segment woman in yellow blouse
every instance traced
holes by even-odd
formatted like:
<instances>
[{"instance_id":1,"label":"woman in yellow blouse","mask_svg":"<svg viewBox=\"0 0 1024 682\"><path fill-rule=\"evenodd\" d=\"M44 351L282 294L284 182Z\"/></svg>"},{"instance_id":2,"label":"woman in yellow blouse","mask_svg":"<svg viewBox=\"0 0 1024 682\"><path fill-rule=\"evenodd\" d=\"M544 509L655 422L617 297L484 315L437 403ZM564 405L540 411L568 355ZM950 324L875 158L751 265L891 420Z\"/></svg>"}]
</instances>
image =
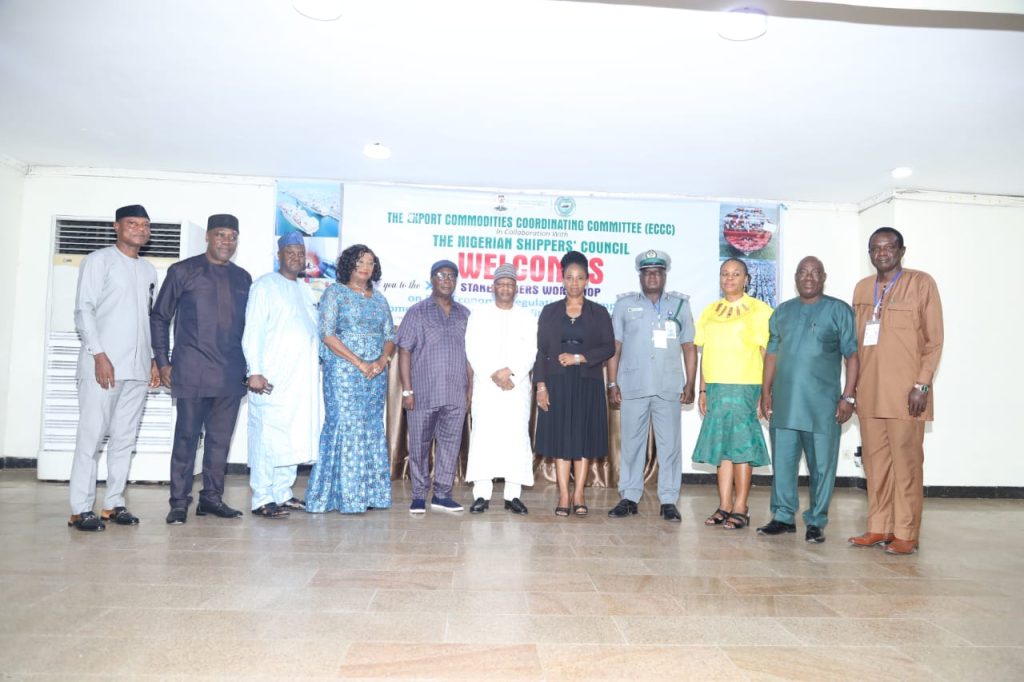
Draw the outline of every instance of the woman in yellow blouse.
<instances>
[{"instance_id":1,"label":"woman in yellow blouse","mask_svg":"<svg viewBox=\"0 0 1024 682\"><path fill-rule=\"evenodd\" d=\"M744 293L750 279L746 265L740 258L723 261L720 270L720 286L724 297L706 307L697 323L694 344L701 348L699 408L703 421L692 461L716 465L720 507L705 521L706 525L721 525L728 529L744 528L750 524L748 501L753 466L766 466L770 461L759 420L758 409L765 349L769 336L769 319L773 311L771 306Z\"/></svg>"}]
</instances>

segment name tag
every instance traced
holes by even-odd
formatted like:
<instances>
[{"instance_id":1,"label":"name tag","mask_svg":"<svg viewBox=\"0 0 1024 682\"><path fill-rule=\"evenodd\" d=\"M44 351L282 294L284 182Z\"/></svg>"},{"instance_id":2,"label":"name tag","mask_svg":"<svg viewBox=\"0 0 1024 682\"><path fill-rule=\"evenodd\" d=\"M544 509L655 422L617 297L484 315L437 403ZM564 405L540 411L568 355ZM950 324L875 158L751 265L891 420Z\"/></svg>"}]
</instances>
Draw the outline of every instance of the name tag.
<instances>
[{"instance_id":1,"label":"name tag","mask_svg":"<svg viewBox=\"0 0 1024 682\"><path fill-rule=\"evenodd\" d=\"M668 332L664 329L654 329L652 332L652 340L655 348L666 349L668 346L667 342L668 338Z\"/></svg>"},{"instance_id":2,"label":"name tag","mask_svg":"<svg viewBox=\"0 0 1024 682\"><path fill-rule=\"evenodd\" d=\"M630 313L637 312L642 312L644 308L640 307L628 307L626 311Z\"/></svg>"},{"instance_id":3,"label":"name tag","mask_svg":"<svg viewBox=\"0 0 1024 682\"><path fill-rule=\"evenodd\" d=\"M866 324L864 333L863 342L863 346L873 346L878 344L880 329L880 321L871 321Z\"/></svg>"},{"instance_id":4,"label":"name tag","mask_svg":"<svg viewBox=\"0 0 1024 682\"><path fill-rule=\"evenodd\" d=\"M667 340L677 340L677 329L675 324L671 320L666 324Z\"/></svg>"}]
</instances>

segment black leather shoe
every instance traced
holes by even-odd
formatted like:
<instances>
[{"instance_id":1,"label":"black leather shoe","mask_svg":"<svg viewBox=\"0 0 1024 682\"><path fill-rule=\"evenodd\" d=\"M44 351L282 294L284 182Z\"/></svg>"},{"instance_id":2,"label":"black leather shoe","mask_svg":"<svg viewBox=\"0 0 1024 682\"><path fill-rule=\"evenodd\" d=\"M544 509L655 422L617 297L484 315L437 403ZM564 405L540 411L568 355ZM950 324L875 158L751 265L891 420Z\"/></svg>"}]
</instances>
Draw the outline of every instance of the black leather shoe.
<instances>
[{"instance_id":1,"label":"black leather shoe","mask_svg":"<svg viewBox=\"0 0 1024 682\"><path fill-rule=\"evenodd\" d=\"M666 521L681 522L682 518L675 504L662 504L660 508L660 516L666 520Z\"/></svg>"},{"instance_id":2,"label":"black leather shoe","mask_svg":"<svg viewBox=\"0 0 1024 682\"><path fill-rule=\"evenodd\" d=\"M636 502L623 498L619 502L613 509L608 512L608 517L618 518L622 518L637 514L638 512L638 507Z\"/></svg>"},{"instance_id":3,"label":"black leather shoe","mask_svg":"<svg viewBox=\"0 0 1024 682\"><path fill-rule=\"evenodd\" d=\"M187 509L182 508L170 509L170 511L166 517L166 523L170 525L182 525L186 523L187 517Z\"/></svg>"},{"instance_id":4,"label":"black leather shoe","mask_svg":"<svg viewBox=\"0 0 1024 682\"><path fill-rule=\"evenodd\" d=\"M771 536L778 535L785 533L793 533L797 530L795 524L791 524L772 519L767 525L757 528L757 533L763 535L767 535Z\"/></svg>"},{"instance_id":5,"label":"black leather shoe","mask_svg":"<svg viewBox=\"0 0 1024 682\"><path fill-rule=\"evenodd\" d=\"M75 527L77 530L91 532L105 531L105 525L100 518L91 511L87 511L80 514L72 515L68 522L68 527Z\"/></svg>"},{"instance_id":6,"label":"black leather shoe","mask_svg":"<svg viewBox=\"0 0 1024 682\"><path fill-rule=\"evenodd\" d=\"M110 509L105 509L101 511L101 516L104 521L112 521L119 525L138 525L140 520L129 512L124 506L120 506Z\"/></svg>"},{"instance_id":7,"label":"black leather shoe","mask_svg":"<svg viewBox=\"0 0 1024 682\"><path fill-rule=\"evenodd\" d=\"M469 509L470 513L481 513L485 511L489 508L489 501L481 497L476 499L473 503Z\"/></svg>"},{"instance_id":8,"label":"black leather shoe","mask_svg":"<svg viewBox=\"0 0 1024 682\"><path fill-rule=\"evenodd\" d=\"M222 501L215 504L211 504L200 501L196 509L196 516L214 515L220 518L238 518L243 515L241 511L231 508Z\"/></svg>"},{"instance_id":9,"label":"black leather shoe","mask_svg":"<svg viewBox=\"0 0 1024 682\"><path fill-rule=\"evenodd\" d=\"M805 540L810 543L823 543L826 539L822 529L820 527L809 525L807 528L805 536Z\"/></svg>"},{"instance_id":10,"label":"black leather shoe","mask_svg":"<svg viewBox=\"0 0 1024 682\"><path fill-rule=\"evenodd\" d=\"M519 498L514 498L512 501L506 500L504 503L504 509L519 515L524 515L528 514L528 509L521 501Z\"/></svg>"}]
</instances>

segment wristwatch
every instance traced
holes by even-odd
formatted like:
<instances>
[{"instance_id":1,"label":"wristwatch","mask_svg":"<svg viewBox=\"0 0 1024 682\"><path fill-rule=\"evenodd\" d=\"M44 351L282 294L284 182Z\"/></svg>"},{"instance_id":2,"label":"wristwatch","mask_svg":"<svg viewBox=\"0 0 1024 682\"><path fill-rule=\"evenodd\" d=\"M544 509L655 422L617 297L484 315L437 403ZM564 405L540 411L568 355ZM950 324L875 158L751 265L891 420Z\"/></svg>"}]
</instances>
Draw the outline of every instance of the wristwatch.
<instances>
[{"instance_id":1,"label":"wristwatch","mask_svg":"<svg viewBox=\"0 0 1024 682\"><path fill-rule=\"evenodd\" d=\"M580 363L580 355L578 354L574 354L574 356L575 364L579 365Z\"/></svg>"},{"instance_id":2,"label":"wristwatch","mask_svg":"<svg viewBox=\"0 0 1024 682\"><path fill-rule=\"evenodd\" d=\"M410 389L411 390L402 390L401 395L404 399L404 397L409 397L414 395L414 391Z\"/></svg>"},{"instance_id":3,"label":"wristwatch","mask_svg":"<svg viewBox=\"0 0 1024 682\"><path fill-rule=\"evenodd\" d=\"M853 406L856 406L856 398L853 396L842 395L844 396L841 396L841 400L842 400Z\"/></svg>"},{"instance_id":4,"label":"wristwatch","mask_svg":"<svg viewBox=\"0 0 1024 682\"><path fill-rule=\"evenodd\" d=\"M926 384L919 383L915 383L914 386L915 389L923 393L928 393L930 389L930 385Z\"/></svg>"}]
</instances>

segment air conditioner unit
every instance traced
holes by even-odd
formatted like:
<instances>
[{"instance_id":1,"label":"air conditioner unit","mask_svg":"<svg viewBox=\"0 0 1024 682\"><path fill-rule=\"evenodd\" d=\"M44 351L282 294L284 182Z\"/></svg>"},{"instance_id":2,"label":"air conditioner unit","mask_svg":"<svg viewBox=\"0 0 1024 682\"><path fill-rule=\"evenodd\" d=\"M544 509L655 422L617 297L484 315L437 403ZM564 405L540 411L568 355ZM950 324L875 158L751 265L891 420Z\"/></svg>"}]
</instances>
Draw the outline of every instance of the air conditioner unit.
<instances>
[{"instance_id":1,"label":"air conditioner unit","mask_svg":"<svg viewBox=\"0 0 1024 682\"><path fill-rule=\"evenodd\" d=\"M54 220L55 246L49 281L46 365L44 371L43 413L41 443L37 464L37 477L41 480L69 480L75 446L78 417L76 372L80 341L74 325L75 298L80 264L87 254L115 243L113 224L109 219L57 216ZM168 481L175 413L169 391L161 388L150 392L147 397L129 477L133 481ZM168 267L182 258L205 251L205 231L189 221L171 222L155 222L151 222L151 240L140 253L157 268L158 285L162 283ZM98 480L106 479L106 454L99 461ZM196 471L200 471L202 456L197 456Z\"/></svg>"}]
</instances>

